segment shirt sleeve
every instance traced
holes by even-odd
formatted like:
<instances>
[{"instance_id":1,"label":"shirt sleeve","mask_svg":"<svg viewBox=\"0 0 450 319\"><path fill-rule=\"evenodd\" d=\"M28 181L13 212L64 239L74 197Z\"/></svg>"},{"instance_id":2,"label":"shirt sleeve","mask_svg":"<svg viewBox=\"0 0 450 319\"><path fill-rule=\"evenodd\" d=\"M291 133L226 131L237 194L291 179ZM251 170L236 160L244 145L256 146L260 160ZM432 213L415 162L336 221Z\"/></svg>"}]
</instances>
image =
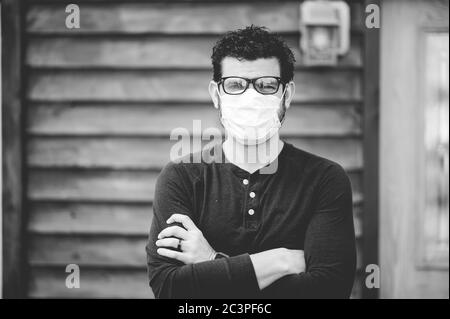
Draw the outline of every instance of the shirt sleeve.
<instances>
[{"instance_id":1,"label":"shirt sleeve","mask_svg":"<svg viewBox=\"0 0 450 319\"><path fill-rule=\"evenodd\" d=\"M352 194L350 181L344 170L338 165L332 165L325 172L315 194L316 208L313 213L305 234L304 249L306 268L304 273L285 276L262 291L262 298L297 298L301 299L316 298L349 298L353 285L356 268L356 257L355 238L352 208Z\"/></svg>"},{"instance_id":2,"label":"shirt sleeve","mask_svg":"<svg viewBox=\"0 0 450 319\"><path fill-rule=\"evenodd\" d=\"M149 284L157 298L244 298L254 295L259 291L257 280L249 254L246 254L186 265L176 260L161 256L156 252L157 248L155 244L159 232L169 226L165 221L174 213L186 214L195 222L195 217L192 210L192 197L187 178L182 176L178 171L175 163L169 163L163 170L159 176L156 185L153 207L153 218L148 241L146 247Z\"/></svg>"}]
</instances>

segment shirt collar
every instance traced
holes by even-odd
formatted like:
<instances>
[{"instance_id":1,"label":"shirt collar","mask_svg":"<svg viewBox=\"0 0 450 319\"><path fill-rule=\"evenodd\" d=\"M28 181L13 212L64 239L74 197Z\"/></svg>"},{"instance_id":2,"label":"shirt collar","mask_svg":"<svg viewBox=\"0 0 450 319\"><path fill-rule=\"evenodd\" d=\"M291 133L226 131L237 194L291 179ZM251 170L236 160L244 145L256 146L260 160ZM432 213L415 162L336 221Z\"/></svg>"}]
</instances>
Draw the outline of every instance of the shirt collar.
<instances>
[{"instance_id":1,"label":"shirt collar","mask_svg":"<svg viewBox=\"0 0 450 319\"><path fill-rule=\"evenodd\" d=\"M228 161L223 151L222 142L214 145L213 147L206 150L207 154L205 158L208 158L209 162L214 162L220 165L222 165L228 170L235 175L240 178L249 178L250 176L269 175L271 174L261 174L261 169L256 171L251 174L247 171L232 163ZM278 165L280 165L281 160L285 157L289 150L292 145L284 141L284 145L281 151L276 159L264 167L272 165L277 165L273 163L278 159Z\"/></svg>"}]
</instances>

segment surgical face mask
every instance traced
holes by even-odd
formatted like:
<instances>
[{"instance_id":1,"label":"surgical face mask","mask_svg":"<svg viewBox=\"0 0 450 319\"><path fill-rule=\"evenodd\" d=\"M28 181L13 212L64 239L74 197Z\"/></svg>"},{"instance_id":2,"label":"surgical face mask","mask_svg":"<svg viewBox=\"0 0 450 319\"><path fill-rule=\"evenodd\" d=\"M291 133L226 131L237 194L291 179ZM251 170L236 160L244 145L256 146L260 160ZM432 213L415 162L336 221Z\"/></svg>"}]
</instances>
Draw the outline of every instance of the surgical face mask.
<instances>
[{"instance_id":1,"label":"surgical face mask","mask_svg":"<svg viewBox=\"0 0 450 319\"><path fill-rule=\"evenodd\" d=\"M220 98L221 114L221 120L228 134L242 144L249 145L257 145L265 142L279 131L281 124L278 113L285 91L280 98L274 95L264 95L259 93L253 89L248 89L244 93L239 95L219 94Z\"/></svg>"}]
</instances>

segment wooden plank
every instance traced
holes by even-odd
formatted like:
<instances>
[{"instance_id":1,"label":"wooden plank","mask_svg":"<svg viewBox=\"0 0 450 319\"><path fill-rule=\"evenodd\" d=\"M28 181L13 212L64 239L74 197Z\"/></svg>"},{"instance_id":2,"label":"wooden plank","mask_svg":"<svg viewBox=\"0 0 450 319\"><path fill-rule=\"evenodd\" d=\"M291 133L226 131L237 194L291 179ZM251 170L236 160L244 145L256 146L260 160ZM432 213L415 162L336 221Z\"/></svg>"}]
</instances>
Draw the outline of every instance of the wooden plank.
<instances>
[{"instance_id":1,"label":"wooden plank","mask_svg":"<svg viewBox=\"0 0 450 319\"><path fill-rule=\"evenodd\" d=\"M112 138L108 137L100 138L96 137L74 138L35 137L30 139L28 146L28 165L32 167L43 167L47 168L58 167L97 168L132 169L160 169L171 160L175 160L179 157L201 150L193 143L187 148L183 148L182 153L178 151L182 141L156 138L124 138L118 137ZM338 162L347 169L362 169L362 146L359 140L355 138L339 139L330 139L288 138L287 141L302 149Z\"/></svg>"},{"instance_id":2,"label":"wooden plank","mask_svg":"<svg viewBox=\"0 0 450 319\"><path fill-rule=\"evenodd\" d=\"M65 271L65 265L55 267L31 267L29 285L28 297L33 298L132 298L140 298L144 299L151 298L155 298L148 284L148 277L145 270L135 269L100 269L85 267L80 267L80 288L76 289L68 289L65 285L66 278L68 274Z\"/></svg>"},{"instance_id":3,"label":"wooden plank","mask_svg":"<svg viewBox=\"0 0 450 319\"><path fill-rule=\"evenodd\" d=\"M169 136L171 131L176 128L186 128L189 132L193 133L193 120L200 120L202 130L211 127L221 128L218 111L210 105L169 105L138 105L120 104L116 105L106 104L64 104L34 103L29 105L28 112L27 131L32 134L39 135L96 135ZM358 135L361 131L361 116L358 106L349 104L337 106L333 104L326 105L292 105L289 109L281 131L283 135L320 136L337 136Z\"/></svg>"},{"instance_id":4,"label":"wooden plank","mask_svg":"<svg viewBox=\"0 0 450 319\"><path fill-rule=\"evenodd\" d=\"M67 289L65 285L66 274L63 267L59 268L45 268L35 267L31 269L30 282L30 290L27 297L34 298L143 298L155 298L147 284L148 280L145 271L138 270L134 271L126 270L106 270L92 269L84 267L81 271L82 276L80 289ZM356 278L351 298L356 299L361 298L361 287L364 281L363 275L359 274Z\"/></svg>"},{"instance_id":5,"label":"wooden plank","mask_svg":"<svg viewBox=\"0 0 450 319\"><path fill-rule=\"evenodd\" d=\"M47 67L76 68L80 67L111 68L151 68L210 69L212 48L219 37L174 36L170 37L155 36L151 37L124 37L114 38L110 37L78 38L57 36L55 37L31 37L28 44L26 63L34 67ZM338 67L358 67L362 65L361 36L355 35L351 37L351 49L345 56L339 58ZM286 41L293 51L297 61L296 67L303 67L302 56L299 50L299 36L284 36Z\"/></svg>"},{"instance_id":6,"label":"wooden plank","mask_svg":"<svg viewBox=\"0 0 450 319\"><path fill-rule=\"evenodd\" d=\"M33 5L28 8L26 16L26 28L29 33L62 33L67 34L112 33L140 34L146 33L185 34L219 34L253 24L266 26L275 32L298 32L299 18L299 2L270 2L254 4L250 3L203 3L154 3L93 5L89 4L83 4L83 14L80 29L66 29L65 24L64 4ZM361 5L357 3L351 3L352 30L361 30L363 17Z\"/></svg>"},{"instance_id":7,"label":"wooden plank","mask_svg":"<svg viewBox=\"0 0 450 319\"><path fill-rule=\"evenodd\" d=\"M168 139L128 138L31 138L28 150L28 162L31 167L70 167L93 168L106 168L119 169L123 168L138 169L152 169L159 170L170 161L170 151L175 142ZM188 148L185 153L181 155L190 153Z\"/></svg>"},{"instance_id":8,"label":"wooden plank","mask_svg":"<svg viewBox=\"0 0 450 319\"><path fill-rule=\"evenodd\" d=\"M153 198L155 182L158 173L154 171L120 171L98 170L94 171L60 170L30 170L28 187L29 186L28 196L30 199L51 200L75 200L125 202L151 202Z\"/></svg>"},{"instance_id":9,"label":"wooden plank","mask_svg":"<svg viewBox=\"0 0 450 319\"><path fill-rule=\"evenodd\" d=\"M87 203L59 203L61 202L48 203L32 202L28 211L29 219L27 228L29 232L36 234L86 235L111 235L116 234L121 236L128 235L136 236L139 235L144 237L148 234L152 219L153 213L151 205L127 204ZM354 214L355 234L357 238L362 236L362 220L361 206L357 204L354 208Z\"/></svg>"},{"instance_id":10,"label":"wooden plank","mask_svg":"<svg viewBox=\"0 0 450 319\"><path fill-rule=\"evenodd\" d=\"M25 270L23 257L24 245L24 238L22 225L24 221L23 204L23 196L24 190L23 186L24 174L23 170L22 135L24 128L22 120L23 116L22 63L22 5L19 1L6 0L1 2L1 44L2 48L1 57L1 82L1 99L0 103L2 114L1 118L2 140L2 205L1 212L3 234L0 229L2 240L2 285L2 298L23 298L25 294Z\"/></svg>"},{"instance_id":11,"label":"wooden plank","mask_svg":"<svg viewBox=\"0 0 450 319\"><path fill-rule=\"evenodd\" d=\"M379 29L366 29L364 35L365 39L364 46L365 61L367 61L364 71L364 84L363 92L364 98L363 133L364 174L365 178L363 183L365 197L364 206L365 216L363 226L364 238L364 265L374 264L379 265L379 249L378 245L379 237L379 155L379 118L380 114L379 107L380 79L380 33ZM361 287L363 299L377 299L379 296L379 289L368 289L365 285ZM365 6L372 4L380 6L381 0L371 1L364 1Z\"/></svg>"},{"instance_id":12,"label":"wooden plank","mask_svg":"<svg viewBox=\"0 0 450 319\"><path fill-rule=\"evenodd\" d=\"M76 71L46 70L33 70L30 75L29 82L28 99L39 100L102 101L179 101L206 102L210 101L207 86L212 77L211 72L201 71L192 71L188 72L175 70L157 71L146 71L80 70ZM359 72L349 70L319 69L314 71L310 70L303 70L296 73L295 80L297 88L294 98L294 102L319 101L350 101L361 100L361 81Z\"/></svg>"},{"instance_id":13,"label":"wooden plank","mask_svg":"<svg viewBox=\"0 0 450 319\"><path fill-rule=\"evenodd\" d=\"M73 263L82 267L87 265L101 267L112 267L116 268L125 267L140 268L144 269L146 266L146 259L145 246L147 242L147 237L142 237L94 236L63 236L41 235L31 235L28 253L28 260L31 265L67 265Z\"/></svg>"},{"instance_id":14,"label":"wooden plank","mask_svg":"<svg viewBox=\"0 0 450 319\"><path fill-rule=\"evenodd\" d=\"M30 246L28 253L28 259L31 266L52 266L74 264L79 265L81 269L85 266L92 266L106 268L127 268L146 269L146 261L145 246L147 243L147 237L126 237L128 238L113 236L70 236L48 235L31 235ZM361 270L362 262L361 243L357 240L357 268Z\"/></svg>"},{"instance_id":15,"label":"wooden plank","mask_svg":"<svg viewBox=\"0 0 450 319\"><path fill-rule=\"evenodd\" d=\"M33 233L62 234L82 234L103 235L107 234L130 235L148 235L149 229L152 221L153 213L152 206L148 204L135 204L81 203L49 203L31 202L28 213L29 217L27 229Z\"/></svg>"},{"instance_id":16,"label":"wooden plank","mask_svg":"<svg viewBox=\"0 0 450 319\"><path fill-rule=\"evenodd\" d=\"M153 200L155 183L158 173L154 171L125 171L93 170L71 170L49 169L31 169L29 173L28 192L28 196L29 200L44 201L89 201L128 202L149 203ZM361 184L361 177L359 172L349 172L354 194L353 199L356 204L362 201Z\"/></svg>"}]
</instances>

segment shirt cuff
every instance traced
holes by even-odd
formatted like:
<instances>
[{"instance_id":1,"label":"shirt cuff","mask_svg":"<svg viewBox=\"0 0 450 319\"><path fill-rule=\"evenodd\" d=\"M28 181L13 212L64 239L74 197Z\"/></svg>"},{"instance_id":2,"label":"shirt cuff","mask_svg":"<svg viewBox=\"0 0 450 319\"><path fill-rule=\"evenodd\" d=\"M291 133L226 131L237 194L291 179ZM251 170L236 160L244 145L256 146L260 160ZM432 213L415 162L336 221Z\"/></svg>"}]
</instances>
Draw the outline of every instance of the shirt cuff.
<instances>
[{"instance_id":1,"label":"shirt cuff","mask_svg":"<svg viewBox=\"0 0 450 319\"><path fill-rule=\"evenodd\" d=\"M249 296L253 296L260 291L255 271L249 253L239 255L228 258L227 259L229 266L231 276L234 282L238 282L239 286L236 292L240 297L248 298Z\"/></svg>"}]
</instances>

